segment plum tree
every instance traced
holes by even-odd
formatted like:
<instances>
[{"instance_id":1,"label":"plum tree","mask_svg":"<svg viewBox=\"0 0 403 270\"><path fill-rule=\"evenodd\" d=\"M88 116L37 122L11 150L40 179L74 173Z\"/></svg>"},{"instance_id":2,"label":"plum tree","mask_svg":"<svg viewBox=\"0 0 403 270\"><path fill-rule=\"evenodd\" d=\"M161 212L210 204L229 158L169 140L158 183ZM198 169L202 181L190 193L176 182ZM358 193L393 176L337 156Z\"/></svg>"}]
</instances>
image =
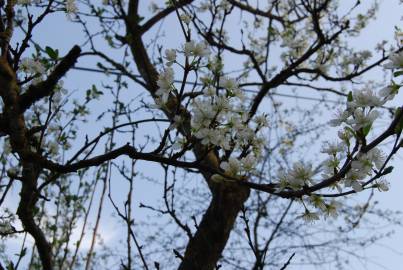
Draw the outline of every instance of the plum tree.
<instances>
[{"instance_id":1,"label":"plum tree","mask_svg":"<svg viewBox=\"0 0 403 270\"><path fill-rule=\"evenodd\" d=\"M375 16L377 3L363 5L358 1L343 5L331 0L277 0L263 1L213 0L170 0L163 3L135 0L79 1L1 0L1 22L0 95L2 99L0 125L2 140L1 233L5 238L22 240L22 246L15 261L3 246L3 259L7 269L16 269L23 264L32 269L98 269L114 267L124 269L283 269L290 265L296 253L300 263L349 265L343 258L353 252L334 248L341 245L364 246L385 235L379 233L351 239L349 232L356 230L366 215L374 215L395 224L392 213L379 211L369 205L375 190L388 191L389 185L385 178L394 169L389 163L402 146L403 108L390 105L402 85L403 65L402 32L396 27L396 45L381 40L374 50L359 50L350 44ZM97 248L110 232L101 229L105 211L117 214L120 242L109 243ZM348 197L370 195L363 205L351 203ZM385 75L381 81L368 80L367 74L372 73ZM375 128L380 120L387 120L387 126ZM20 191L18 199L10 195L13 189ZM32 237L35 243L30 247L26 240ZM311 253L318 249L323 253L312 257ZM47 36L47 30L59 36ZM346 221L337 220L337 216L344 216Z\"/></svg>"}]
</instances>

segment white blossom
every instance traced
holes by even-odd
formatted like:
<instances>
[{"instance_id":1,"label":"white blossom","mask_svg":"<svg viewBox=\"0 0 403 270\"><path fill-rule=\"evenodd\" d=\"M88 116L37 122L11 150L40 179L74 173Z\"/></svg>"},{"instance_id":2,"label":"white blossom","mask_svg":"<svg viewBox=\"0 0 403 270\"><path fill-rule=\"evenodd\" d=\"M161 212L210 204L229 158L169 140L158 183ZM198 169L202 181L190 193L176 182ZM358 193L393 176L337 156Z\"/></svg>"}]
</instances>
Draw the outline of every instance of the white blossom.
<instances>
[{"instance_id":1,"label":"white blossom","mask_svg":"<svg viewBox=\"0 0 403 270\"><path fill-rule=\"evenodd\" d=\"M238 101L244 102L246 97L245 96L244 92L239 88L236 88L231 91L233 96L237 97L240 100Z\"/></svg>"},{"instance_id":2,"label":"white blossom","mask_svg":"<svg viewBox=\"0 0 403 270\"><path fill-rule=\"evenodd\" d=\"M216 90L212 87L208 87L204 89L203 92L204 95L210 97L212 97L216 95Z\"/></svg>"},{"instance_id":3,"label":"white blossom","mask_svg":"<svg viewBox=\"0 0 403 270\"><path fill-rule=\"evenodd\" d=\"M21 61L21 69L26 72L28 73L37 74L44 74L46 71L45 67L43 65L39 60L35 60L30 58L23 58Z\"/></svg>"},{"instance_id":4,"label":"white blossom","mask_svg":"<svg viewBox=\"0 0 403 270\"><path fill-rule=\"evenodd\" d=\"M66 13L71 14L76 13L78 12L78 8L76 4L76 1L74 0L66 0L65 4L66 12Z\"/></svg>"},{"instance_id":5,"label":"white blossom","mask_svg":"<svg viewBox=\"0 0 403 270\"><path fill-rule=\"evenodd\" d=\"M222 0L219 7L224 10L227 11L230 9L231 5L227 0Z\"/></svg>"},{"instance_id":6,"label":"white blossom","mask_svg":"<svg viewBox=\"0 0 403 270\"><path fill-rule=\"evenodd\" d=\"M358 181L352 181L351 184L351 186L355 192L359 192L363 190L363 188L362 184Z\"/></svg>"},{"instance_id":7,"label":"white blossom","mask_svg":"<svg viewBox=\"0 0 403 270\"><path fill-rule=\"evenodd\" d=\"M9 223L11 222L5 221L0 221L0 235L3 234L5 234L13 232L14 230L13 226Z\"/></svg>"},{"instance_id":8,"label":"white blossom","mask_svg":"<svg viewBox=\"0 0 403 270\"><path fill-rule=\"evenodd\" d=\"M326 205L325 214L332 217L337 217L338 213L338 208L340 208L340 203L339 203L334 200L333 200L330 202L331 203Z\"/></svg>"},{"instance_id":9,"label":"white blossom","mask_svg":"<svg viewBox=\"0 0 403 270\"><path fill-rule=\"evenodd\" d=\"M205 145L211 144L219 146L220 144L224 138L224 135L222 131L223 130L217 129L202 128L195 133L196 138L201 139L201 143Z\"/></svg>"},{"instance_id":10,"label":"white blossom","mask_svg":"<svg viewBox=\"0 0 403 270\"><path fill-rule=\"evenodd\" d=\"M236 131L237 130L242 130L245 126L240 115L236 114L229 116L227 122L228 120L228 126L232 128Z\"/></svg>"},{"instance_id":11,"label":"white blossom","mask_svg":"<svg viewBox=\"0 0 403 270\"><path fill-rule=\"evenodd\" d=\"M179 150L184 148L187 142L186 138L182 137L178 137L175 142L172 146L173 149L175 150Z\"/></svg>"},{"instance_id":12,"label":"white blossom","mask_svg":"<svg viewBox=\"0 0 403 270\"><path fill-rule=\"evenodd\" d=\"M366 156L370 162L374 163L375 167L379 170L381 169L384 164L386 160L386 157L381 150L377 148L373 148L373 149L369 151L366 155Z\"/></svg>"},{"instance_id":13,"label":"white blossom","mask_svg":"<svg viewBox=\"0 0 403 270\"><path fill-rule=\"evenodd\" d=\"M175 115L173 119L173 121L170 126L169 129L172 129L180 127L183 123L184 119L179 115Z\"/></svg>"},{"instance_id":14,"label":"white blossom","mask_svg":"<svg viewBox=\"0 0 403 270\"><path fill-rule=\"evenodd\" d=\"M398 92L393 86L386 86L379 91L379 95L384 98L385 102L386 101L392 100L395 97Z\"/></svg>"},{"instance_id":15,"label":"white blossom","mask_svg":"<svg viewBox=\"0 0 403 270\"><path fill-rule=\"evenodd\" d=\"M222 149L226 150L230 150L231 148L231 138L229 134L224 135L226 136L222 136L220 142L219 140L219 145Z\"/></svg>"},{"instance_id":16,"label":"white blossom","mask_svg":"<svg viewBox=\"0 0 403 270\"><path fill-rule=\"evenodd\" d=\"M255 170L256 160L256 158L251 154L250 154L245 157L241 159L241 163L243 168L246 172L250 172Z\"/></svg>"},{"instance_id":17,"label":"white blossom","mask_svg":"<svg viewBox=\"0 0 403 270\"><path fill-rule=\"evenodd\" d=\"M293 186L302 186L306 184L307 182L311 182L314 174L314 172L311 164L306 164L302 162L296 162L295 164L294 162L292 169L288 172L288 176L287 178L289 183Z\"/></svg>"},{"instance_id":18,"label":"white blossom","mask_svg":"<svg viewBox=\"0 0 403 270\"><path fill-rule=\"evenodd\" d=\"M363 187L360 181L361 180L368 176L371 167L366 166L364 163L358 162L357 161L352 163L352 168L347 172L345 181L344 182L345 187L352 187L355 192L359 192L363 190Z\"/></svg>"},{"instance_id":19,"label":"white blossom","mask_svg":"<svg viewBox=\"0 0 403 270\"><path fill-rule=\"evenodd\" d=\"M167 67L164 71L159 74L159 78L158 79L157 84L160 88L156 91L156 95L160 97L161 101L164 103L166 103L172 90L172 86L174 81L174 72L172 68L171 67Z\"/></svg>"},{"instance_id":20,"label":"white blossom","mask_svg":"<svg viewBox=\"0 0 403 270\"><path fill-rule=\"evenodd\" d=\"M266 116L264 115L259 115L255 117L254 120L257 125L261 127L268 127L269 125L269 123Z\"/></svg>"},{"instance_id":21,"label":"white blossom","mask_svg":"<svg viewBox=\"0 0 403 270\"><path fill-rule=\"evenodd\" d=\"M349 118L348 124L350 124L353 128L355 130L371 125L379 115L379 112L375 110L372 110L368 112L366 112L361 108L357 108L354 112L354 117L350 119Z\"/></svg>"},{"instance_id":22,"label":"white blossom","mask_svg":"<svg viewBox=\"0 0 403 270\"><path fill-rule=\"evenodd\" d=\"M200 3L200 5L198 9L200 12L204 12L210 9L211 7L211 3L208 1Z\"/></svg>"},{"instance_id":23,"label":"white blossom","mask_svg":"<svg viewBox=\"0 0 403 270\"><path fill-rule=\"evenodd\" d=\"M203 127L208 127L211 123L211 122L216 115L216 112L210 102L209 102L202 100L195 100L193 103L192 109L193 113L192 122L192 127L198 130L199 129Z\"/></svg>"},{"instance_id":24,"label":"white blossom","mask_svg":"<svg viewBox=\"0 0 403 270\"><path fill-rule=\"evenodd\" d=\"M311 212L307 210L300 216L298 217L302 218L305 222L312 223L317 220L319 220L319 217L317 213Z\"/></svg>"},{"instance_id":25,"label":"white blossom","mask_svg":"<svg viewBox=\"0 0 403 270\"><path fill-rule=\"evenodd\" d=\"M335 118L329 121L330 126L336 127L337 126L341 125L342 123L346 122L350 115L350 113L349 112L345 110L341 110L339 109L335 115Z\"/></svg>"},{"instance_id":26,"label":"white blossom","mask_svg":"<svg viewBox=\"0 0 403 270\"><path fill-rule=\"evenodd\" d=\"M225 172L225 173L233 176L237 175L241 168L241 164L239 160L235 158L232 157L227 160L229 161L225 161L220 164L220 166Z\"/></svg>"},{"instance_id":27,"label":"white blossom","mask_svg":"<svg viewBox=\"0 0 403 270\"><path fill-rule=\"evenodd\" d=\"M341 152L345 151L346 147L344 143L330 142L325 142L323 146L322 147L321 152L324 153L331 155L336 155L340 152Z\"/></svg>"},{"instance_id":28,"label":"white blossom","mask_svg":"<svg viewBox=\"0 0 403 270\"><path fill-rule=\"evenodd\" d=\"M317 208L322 209L320 210L325 211L326 209L326 204L324 202L323 198L319 196L313 195L312 195L309 197L311 204Z\"/></svg>"},{"instance_id":29,"label":"white blossom","mask_svg":"<svg viewBox=\"0 0 403 270\"><path fill-rule=\"evenodd\" d=\"M335 169L337 169L339 167L340 161L337 157L332 157L327 159L322 162L322 176L326 178L334 175L335 173Z\"/></svg>"},{"instance_id":30,"label":"white blossom","mask_svg":"<svg viewBox=\"0 0 403 270\"><path fill-rule=\"evenodd\" d=\"M160 73L157 83L160 88L170 89L173 83L174 79L174 71L171 67L167 67L164 71Z\"/></svg>"},{"instance_id":31,"label":"white blossom","mask_svg":"<svg viewBox=\"0 0 403 270\"><path fill-rule=\"evenodd\" d=\"M154 103L147 105L151 108L156 109L162 109L166 108L166 101L164 102L160 97L156 97L155 99L154 97Z\"/></svg>"},{"instance_id":32,"label":"white blossom","mask_svg":"<svg viewBox=\"0 0 403 270\"><path fill-rule=\"evenodd\" d=\"M60 146L58 142L56 141L50 141L48 144L49 153L54 156L56 156L59 152L59 146Z\"/></svg>"},{"instance_id":33,"label":"white blossom","mask_svg":"<svg viewBox=\"0 0 403 270\"><path fill-rule=\"evenodd\" d=\"M347 129L343 129L343 130L338 131L338 137L342 140L347 143L349 143L350 138L353 136Z\"/></svg>"},{"instance_id":34,"label":"white blossom","mask_svg":"<svg viewBox=\"0 0 403 270\"><path fill-rule=\"evenodd\" d=\"M216 112L225 111L231 110L230 109L229 99L223 96L218 96L216 99L214 104L213 107Z\"/></svg>"},{"instance_id":35,"label":"white blossom","mask_svg":"<svg viewBox=\"0 0 403 270\"><path fill-rule=\"evenodd\" d=\"M289 186L288 175L286 171L282 168L280 169L279 169L277 173L278 183L277 192L281 192L282 191Z\"/></svg>"},{"instance_id":36,"label":"white blossom","mask_svg":"<svg viewBox=\"0 0 403 270\"><path fill-rule=\"evenodd\" d=\"M377 182L377 186L380 191L385 191L385 192L389 190L390 186L390 183L383 179L382 179Z\"/></svg>"},{"instance_id":37,"label":"white blossom","mask_svg":"<svg viewBox=\"0 0 403 270\"><path fill-rule=\"evenodd\" d=\"M400 52L391 54L388 58L390 62L384 65L384 68L389 69L394 69L403 68L403 51Z\"/></svg>"},{"instance_id":38,"label":"white blossom","mask_svg":"<svg viewBox=\"0 0 403 270\"><path fill-rule=\"evenodd\" d=\"M190 57L190 56L201 57L207 57L210 53L210 51L206 43L202 42L196 44L196 42L192 40L193 41L186 42L184 46L184 52L185 56Z\"/></svg>"},{"instance_id":39,"label":"white blossom","mask_svg":"<svg viewBox=\"0 0 403 270\"><path fill-rule=\"evenodd\" d=\"M351 174L347 174L347 177L352 179L354 180L363 179L368 175L370 175L372 167L372 165L371 161L365 158L361 158L357 160L353 160L351 164L351 170L348 172Z\"/></svg>"},{"instance_id":40,"label":"white blossom","mask_svg":"<svg viewBox=\"0 0 403 270\"><path fill-rule=\"evenodd\" d=\"M232 91L238 88L238 84L235 79L226 77L221 77L219 81L219 83L220 87L224 88L224 89Z\"/></svg>"},{"instance_id":41,"label":"white blossom","mask_svg":"<svg viewBox=\"0 0 403 270\"><path fill-rule=\"evenodd\" d=\"M236 134L237 144L240 146L245 146L252 142L255 136L255 134L253 130L246 126L243 127L236 130Z\"/></svg>"},{"instance_id":42,"label":"white blossom","mask_svg":"<svg viewBox=\"0 0 403 270\"><path fill-rule=\"evenodd\" d=\"M349 102L348 105L350 108L361 107L381 106L386 102L376 95L375 91L374 91L370 89L360 89L362 90L357 90L353 92L353 101Z\"/></svg>"},{"instance_id":43,"label":"white blossom","mask_svg":"<svg viewBox=\"0 0 403 270\"><path fill-rule=\"evenodd\" d=\"M188 14L184 13L180 15L180 19L183 23L188 24L191 22L191 18Z\"/></svg>"},{"instance_id":44,"label":"white blossom","mask_svg":"<svg viewBox=\"0 0 403 270\"><path fill-rule=\"evenodd\" d=\"M169 49L165 50L165 58L168 62L167 63L168 66L172 65L176 60L177 55L176 54L176 50L172 49Z\"/></svg>"}]
</instances>

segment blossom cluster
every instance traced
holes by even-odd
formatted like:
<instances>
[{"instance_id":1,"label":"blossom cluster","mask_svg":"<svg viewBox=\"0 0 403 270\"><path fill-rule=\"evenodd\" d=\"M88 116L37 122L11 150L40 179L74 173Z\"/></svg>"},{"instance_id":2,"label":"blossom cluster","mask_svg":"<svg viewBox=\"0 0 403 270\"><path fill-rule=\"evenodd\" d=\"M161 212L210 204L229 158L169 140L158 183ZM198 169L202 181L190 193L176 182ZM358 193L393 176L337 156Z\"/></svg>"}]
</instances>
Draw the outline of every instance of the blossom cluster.
<instances>
[{"instance_id":1,"label":"blossom cluster","mask_svg":"<svg viewBox=\"0 0 403 270\"><path fill-rule=\"evenodd\" d=\"M264 116L256 117L253 122L248 121L249 116L246 112L242 102L245 98L243 94L235 80L230 78L222 77L219 81L219 86L223 91L216 92L211 86L207 87L203 93L203 96L194 100L192 106L193 117L192 118L192 128L196 137L201 139L201 144L218 146L225 150L238 149L242 149L249 146L253 147L255 153L258 152L262 143L262 138L256 137L256 131L268 125L267 121Z\"/></svg>"},{"instance_id":2,"label":"blossom cluster","mask_svg":"<svg viewBox=\"0 0 403 270\"><path fill-rule=\"evenodd\" d=\"M222 71L222 66L218 60L210 56L210 50L204 42L189 41L184 44L180 50L170 49L165 50L165 68L159 75L155 101L158 107L165 109L171 97L181 100L181 95L175 85L175 73L174 64L186 68L177 61L178 54L182 54L190 65L190 70L194 69L199 71L208 66L210 73L200 79L203 85L199 95L192 99L189 107L191 115L191 129L192 137L196 139L208 149L216 149L222 154L223 160L220 165L221 172L212 176L212 181L240 180L247 176L253 174L255 166L259 159L264 140L260 132L269 125L266 115L250 116L244 106L246 97L240 88L238 79L225 76ZM374 148L366 152L356 151L351 158L351 146L354 139L359 145L372 129L373 124L381 115L379 108L396 96L401 85L393 83L385 87L378 92L367 86L349 93L346 109L337 111L335 118L328 122L330 126L343 128L338 132L339 141L325 142L321 152L328 157L315 169L312 164L305 162L297 162L288 169L279 170L277 177L278 191L289 189L298 190L316 183L315 177L319 174L325 179L332 177L340 171L344 160L351 159L348 171L332 186L342 192L344 187L351 188L357 192L362 191L365 186L365 179L382 170L385 166L386 156L380 149ZM324 202L323 198L310 196L309 202L326 214L332 216L336 215L337 202ZM403 69L403 53L396 53L389 57L390 62L384 68ZM188 138L179 137L173 146L177 149L183 149L188 142ZM178 113L173 119L171 127L180 127L184 121ZM301 217L307 220L315 220L317 215L306 208L306 212ZM388 191L388 183L382 179L377 179L377 185L380 190ZM180 17L187 24L190 19L185 16ZM209 62L206 66L200 65L203 61ZM231 156L226 155L231 152Z\"/></svg>"},{"instance_id":3,"label":"blossom cluster","mask_svg":"<svg viewBox=\"0 0 403 270\"><path fill-rule=\"evenodd\" d=\"M260 156L264 139L259 133L269 125L266 115L258 115L251 118L244 105L247 98L239 86L239 81L224 75L221 71L219 60L210 56L210 50L204 42L189 41L184 44L180 50L168 49L165 52L166 65L159 75L157 83L159 88L156 92L155 102L159 108L166 108L170 98L174 96L180 100L180 94L175 85L175 71L172 65L177 62L178 53L183 55L194 69L193 65L198 65L199 70L206 66L199 66L202 61L208 62L209 73L201 79L203 85L199 95L191 101L189 108L191 115L191 135L208 149L217 149L224 155L228 150L234 155L238 155L238 158L232 157L226 157L220 166L224 175L230 178L240 179L245 175L252 173L256 163ZM188 143L186 138L179 137L173 147L182 148ZM171 128L180 126L183 121L180 115L175 115ZM226 180L221 175L217 174L211 178L215 181Z\"/></svg>"},{"instance_id":4,"label":"blossom cluster","mask_svg":"<svg viewBox=\"0 0 403 270\"><path fill-rule=\"evenodd\" d=\"M346 109L337 113L335 118L328 123L332 126L341 126L344 128L338 133L341 143L329 146L324 152L331 156L324 164L325 172L324 176L329 177L336 173L339 168L340 160L346 157L342 154L350 151L349 147L351 144L350 140L355 137L359 143L360 136L367 136L371 130L374 122L381 114L376 108L380 107L395 97L401 85L392 81L392 84L385 87L377 92L371 89L366 88L352 92L349 95ZM372 175L373 173L382 169L386 160L386 157L379 148L374 148L367 152L359 152L351 163L351 168L344 178L344 183L345 187L350 187L357 192L363 190L363 180ZM392 54L389 58L390 62L383 66L389 69L403 69L403 52ZM381 179L377 185L383 190L387 190L387 182ZM341 192L341 187L337 185L336 186Z\"/></svg>"},{"instance_id":5,"label":"blossom cluster","mask_svg":"<svg viewBox=\"0 0 403 270\"><path fill-rule=\"evenodd\" d=\"M43 64L37 59L27 58L23 58L21 61L20 67L22 71L26 72L26 73L31 75L35 75L39 74L40 75L45 74L46 70Z\"/></svg>"},{"instance_id":6,"label":"blossom cluster","mask_svg":"<svg viewBox=\"0 0 403 270\"><path fill-rule=\"evenodd\" d=\"M66 12L66 13L71 14L77 13L78 12L78 8L75 0L66 0L65 4Z\"/></svg>"},{"instance_id":7,"label":"blossom cluster","mask_svg":"<svg viewBox=\"0 0 403 270\"><path fill-rule=\"evenodd\" d=\"M60 121L63 115L60 109L63 102L63 97L67 95L67 91L63 86L63 81L59 80L52 93L49 97L44 98L44 103L38 102L33 105L32 110L28 110L23 114L28 128L30 128L41 123L42 119L41 118L49 113L49 103L51 107L51 111L56 113L52 116L53 120L48 123L46 131L46 136L41 136L40 132L33 134L32 138L34 142L31 146L31 151L36 152L38 145L49 155L56 160L61 158L60 155L60 150L65 150L70 147L68 142L61 143L60 138L62 129L60 126ZM20 84L20 92L23 93L32 85L42 82L47 74L51 73L55 66L50 65L48 59L39 55L34 55L36 56L22 58L17 73L18 80L25 83ZM8 173L12 175L18 175L19 171L19 167L10 162L9 165ZM5 147L5 156L8 156L11 152L8 139L5 139L4 143Z\"/></svg>"},{"instance_id":8,"label":"blossom cluster","mask_svg":"<svg viewBox=\"0 0 403 270\"><path fill-rule=\"evenodd\" d=\"M351 147L353 138L358 144L362 144L362 139L366 137L372 129L373 124L381 114L377 109L395 97L402 85L392 80L391 84L376 92L372 89L366 88L354 91L349 93L348 98L347 106L345 110L339 110L336 114L335 118L329 122L330 126L343 128L338 132L339 141L330 142L328 141L324 143L321 152L328 156L326 160L322 162L321 167L322 177L326 179L331 177L337 174L341 168L341 162L350 156L351 160L349 169L342 178L332 185L341 193L343 190L342 184L346 188L350 188L356 192L362 191L369 182L365 182L366 179L372 179L376 180L375 187L382 191L387 191L389 188L389 183L381 177L377 176L385 167L387 160L386 155L378 148L373 148L368 151L359 151L351 158L352 151ZM279 182L280 190L287 188L297 190L314 183L312 179L316 173L312 169L312 165L299 162L286 172L282 171L279 174ZM336 215L337 205L333 201L326 203L322 197L311 195L308 202L316 208L328 215ZM403 52L392 54L384 68L396 70L394 77L401 76L403 67ZM318 213L310 211L304 202L305 211L300 218L310 222L319 219Z\"/></svg>"},{"instance_id":9,"label":"blossom cluster","mask_svg":"<svg viewBox=\"0 0 403 270\"><path fill-rule=\"evenodd\" d=\"M15 230L14 229L11 224L7 221L4 221L0 220L0 235L3 235L11 233Z\"/></svg>"}]
</instances>

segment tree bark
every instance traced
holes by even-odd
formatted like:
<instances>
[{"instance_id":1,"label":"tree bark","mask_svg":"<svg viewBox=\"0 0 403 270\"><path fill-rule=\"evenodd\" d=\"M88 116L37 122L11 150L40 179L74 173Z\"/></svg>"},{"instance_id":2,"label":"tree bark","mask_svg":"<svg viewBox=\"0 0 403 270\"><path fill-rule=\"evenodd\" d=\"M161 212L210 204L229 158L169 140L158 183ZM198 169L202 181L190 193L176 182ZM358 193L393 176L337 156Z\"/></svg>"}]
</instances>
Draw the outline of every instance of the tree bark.
<instances>
[{"instance_id":1,"label":"tree bark","mask_svg":"<svg viewBox=\"0 0 403 270\"><path fill-rule=\"evenodd\" d=\"M204 215L196 233L192 239L188 243L184 257L178 269L179 270L210 270L215 269L227 242L236 220L238 214L249 196L249 189L234 185L230 186L223 184L213 192L213 196L209 207Z\"/></svg>"},{"instance_id":2,"label":"tree bark","mask_svg":"<svg viewBox=\"0 0 403 270\"><path fill-rule=\"evenodd\" d=\"M29 157L29 150L30 146L26 135L27 131L24 118L23 113L19 104L19 89L15 73L6 60L0 58L0 94L4 102L4 107L3 114L8 123L7 129L10 137L10 141L13 151L17 153L20 159L22 166L22 176L21 180L22 184L20 195L20 200L17 213L25 230L33 237L41 260L43 269L48 270L52 270L52 255L51 248L39 226L35 222L34 218L35 212L35 205L38 198L36 191L37 181L41 168L38 164Z\"/></svg>"}]
</instances>

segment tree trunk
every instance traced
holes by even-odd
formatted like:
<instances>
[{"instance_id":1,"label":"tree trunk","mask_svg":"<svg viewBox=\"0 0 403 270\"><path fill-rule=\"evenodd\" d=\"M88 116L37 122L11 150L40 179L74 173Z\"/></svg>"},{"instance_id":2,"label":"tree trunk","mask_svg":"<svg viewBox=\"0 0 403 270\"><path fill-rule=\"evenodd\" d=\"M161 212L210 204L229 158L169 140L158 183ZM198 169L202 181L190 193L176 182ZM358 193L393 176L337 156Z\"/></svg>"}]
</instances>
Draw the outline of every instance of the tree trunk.
<instances>
[{"instance_id":1,"label":"tree trunk","mask_svg":"<svg viewBox=\"0 0 403 270\"><path fill-rule=\"evenodd\" d=\"M211 270L215 268L228 240L236 220L237 216L250 193L248 189L242 187L222 185L213 193L213 197L209 207L204 215L196 233L193 238L189 241L183 260L178 269L181 270Z\"/></svg>"}]
</instances>

